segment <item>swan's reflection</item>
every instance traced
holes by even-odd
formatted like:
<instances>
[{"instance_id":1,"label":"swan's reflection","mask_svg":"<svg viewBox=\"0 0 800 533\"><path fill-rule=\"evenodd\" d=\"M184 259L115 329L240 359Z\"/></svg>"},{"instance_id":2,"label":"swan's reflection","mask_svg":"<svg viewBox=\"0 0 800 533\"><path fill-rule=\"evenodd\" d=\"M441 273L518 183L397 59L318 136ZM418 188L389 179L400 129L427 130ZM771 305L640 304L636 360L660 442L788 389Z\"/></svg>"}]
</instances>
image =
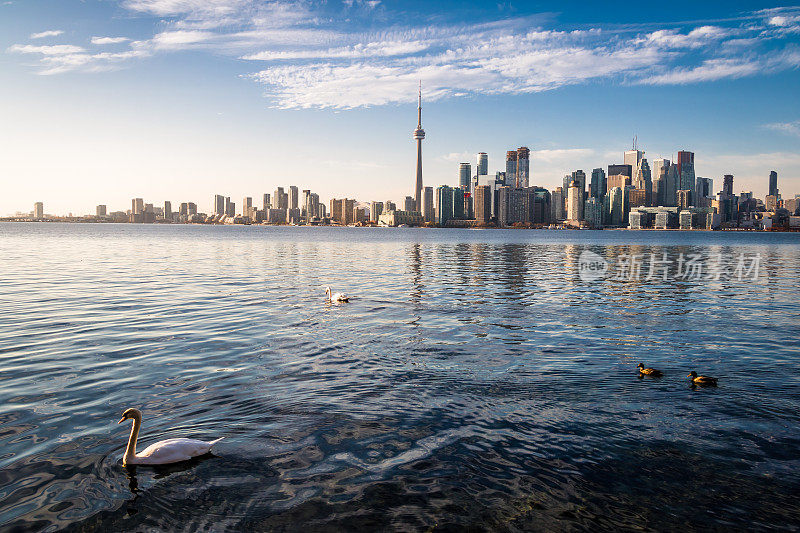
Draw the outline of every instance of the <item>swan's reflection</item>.
<instances>
[{"instance_id":1,"label":"swan's reflection","mask_svg":"<svg viewBox=\"0 0 800 533\"><path fill-rule=\"evenodd\" d=\"M171 475L188 471L194 468L203 462L216 457L212 452L185 461L163 465L127 465L123 466L128 482L129 488L133 497L126 502L126 514L129 516L137 513L136 503L143 491L139 487L139 481L137 473L137 469L142 469L139 475L145 475L149 472L153 472L152 479L154 480L165 479Z\"/></svg>"}]
</instances>

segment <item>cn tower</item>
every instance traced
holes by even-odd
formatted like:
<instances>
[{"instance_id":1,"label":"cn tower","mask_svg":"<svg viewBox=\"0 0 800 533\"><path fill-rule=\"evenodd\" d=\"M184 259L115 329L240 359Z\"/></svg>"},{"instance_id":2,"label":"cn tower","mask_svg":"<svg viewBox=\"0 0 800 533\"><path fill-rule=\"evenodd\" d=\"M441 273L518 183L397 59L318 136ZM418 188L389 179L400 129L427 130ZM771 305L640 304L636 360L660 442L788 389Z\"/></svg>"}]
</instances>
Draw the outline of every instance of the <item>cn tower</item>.
<instances>
[{"instance_id":1,"label":"cn tower","mask_svg":"<svg viewBox=\"0 0 800 533\"><path fill-rule=\"evenodd\" d=\"M416 176L415 199L416 211L422 213L422 190L423 186L422 175L422 141L425 137L425 132L422 128L421 123L421 80L420 83L418 105L418 123L417 127L414 131L413 136L417 143L417 161Z\"/></svg>"}]
</instances>

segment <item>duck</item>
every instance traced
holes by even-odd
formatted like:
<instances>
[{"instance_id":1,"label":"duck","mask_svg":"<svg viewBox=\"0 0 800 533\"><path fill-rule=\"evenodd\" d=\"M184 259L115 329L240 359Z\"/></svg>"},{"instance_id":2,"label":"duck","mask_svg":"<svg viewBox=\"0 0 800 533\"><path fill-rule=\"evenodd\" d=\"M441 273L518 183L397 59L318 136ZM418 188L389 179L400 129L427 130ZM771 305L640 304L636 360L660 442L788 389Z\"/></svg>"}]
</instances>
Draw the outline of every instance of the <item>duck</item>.
<instances>
[{"instance_id":1,"label":"duck","mask_svg":"<svg viewBox=\"0 0 800 533\"><path fill-rule=\"evenodd\" d=\"M142 412L134 407L124 411L118 425L127 420L133 420L132 428L123 459L123 466L134 465L162 465L185 461L209 453L213 445L221 441L224 437L209 442L186 438L176 438L159 441L149 446L139 453L136 452L137 441L142 421Z\"/></svg>"},{"instance_id":2,"label":"duck","mask_svg":"<svg viewBox=\"0 0 800 533\"><path fill-rule=\"evenodd\" d=\"M687 377L690 377L693 384L702 385L717 386L717 378L702 375L698 375L696 371L692 371Z\"/></svg>"},{"instance_id":3,"label":"duck","mask_svg":"<svg viewBox=\"0 0 800 533\"><path fill-rule=\"evenodd\" d=\"M663 377L663 372L654 368L647 368L640 362L637 367L640 374L653 377Z\"/></svg>"},{"instance_id":4,"label":"duck","mask_svg":"<svg viewBox=\"0 0 800 533\"><path fill-rule=\"evenodd\" d=\"M349 297L342 293L332 293L331 288L327 286L326 291L326 295L329 302L333 302L337 303L342 302L349 302Z\"/></svg>"}]
</instances>

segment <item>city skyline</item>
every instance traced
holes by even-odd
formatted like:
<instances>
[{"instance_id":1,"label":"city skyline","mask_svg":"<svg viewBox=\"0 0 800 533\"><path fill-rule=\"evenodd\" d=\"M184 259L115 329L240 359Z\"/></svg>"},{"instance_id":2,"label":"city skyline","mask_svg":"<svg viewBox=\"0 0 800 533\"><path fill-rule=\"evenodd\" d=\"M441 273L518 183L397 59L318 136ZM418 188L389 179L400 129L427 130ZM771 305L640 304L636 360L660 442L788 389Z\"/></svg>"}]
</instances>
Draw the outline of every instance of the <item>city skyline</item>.
<instances>
[{"instance_id":1,"label":"city skyline","mask_svg":"<svg viewBox=\"0 0 800 533\"><path fill-rule=\"evenodd\" d=\"M460 14L444 5L415 11L411 17L389 2L347 2L322 5L216 0L214 13L195 1L133 0L120 3L7 3L0 7L1 109L9 127L0 132L0 175L8 186L0 202L0 214L9 215L42 200L52 213L93 213L96 205L126 206L131 197L186 199L188 191L202 207L225 183L225 194L237 199L294 182L327 198L346 196L365 201L414 195L414 147L408 140L420 79L427 106L423 186L458 185L457 164L487 152L490 171L503 170L506 151L514 145L530 148L530 183L554 189L566 173L620 163L619 153L636 134L652 162L660 155L675 162L679 149L697 153L696 175L721 180L724 174L735 174L738 187L762 198L768 193L765 173L777 169L784 192L800 191L800 104L794 94L798 85L800 8L678 5L672 12L690 16L665 17L650 7L631 13L616 7L603 10L588 5L559 13L557 5L510 10L475 2ZM451 50L462 50L480 66L474 77ZM321 63L328 64L329 86L320 77ZM513 54L499 45L507 41L515 46ZM406 72L399 63L419 65ZM264 14L274 22L264 27Z\"/></svg>"}]
</instances>

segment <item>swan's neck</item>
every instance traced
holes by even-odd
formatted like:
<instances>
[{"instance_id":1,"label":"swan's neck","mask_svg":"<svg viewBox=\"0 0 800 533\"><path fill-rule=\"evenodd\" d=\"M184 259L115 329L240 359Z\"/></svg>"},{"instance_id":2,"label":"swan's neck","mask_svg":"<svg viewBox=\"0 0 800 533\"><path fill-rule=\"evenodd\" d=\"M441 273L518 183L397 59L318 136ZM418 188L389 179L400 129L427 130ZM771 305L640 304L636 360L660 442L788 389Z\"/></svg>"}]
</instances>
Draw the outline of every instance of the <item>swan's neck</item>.
<instances>
[{"instance_id":1,"label":"swan's neck","mask_svg":"<svg viewBox=\"0 0 800 533\"><path fill-rule=\"evenodd\" d=\"M129 439L124 458L124 462L128 462L135 457L136 453L136 448L138 436L140 429L141 424L141 420L134 418L132 427Z\"/></svg>"}]
</instances>

